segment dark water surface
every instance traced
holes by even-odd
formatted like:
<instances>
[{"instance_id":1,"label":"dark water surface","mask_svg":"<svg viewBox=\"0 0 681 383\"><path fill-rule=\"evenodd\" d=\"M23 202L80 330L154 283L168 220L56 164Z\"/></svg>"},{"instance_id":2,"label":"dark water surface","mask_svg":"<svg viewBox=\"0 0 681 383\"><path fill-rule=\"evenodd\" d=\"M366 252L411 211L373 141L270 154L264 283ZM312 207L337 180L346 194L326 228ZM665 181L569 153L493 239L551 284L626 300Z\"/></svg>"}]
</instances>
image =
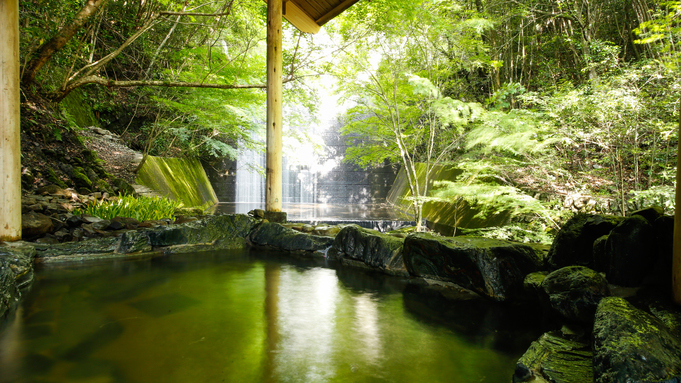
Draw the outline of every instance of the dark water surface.
<instances>
[{"instance_id":1,"label":"dark water surface","mask_svg":"<svg viewBox=\"0 0 681 383\"><path fill-rule=\"evenodd\" d=\"M538 333L532 316L478 301L450 302L396 278L340 267L331 268L322 261L297 261L271 254L240 251L161 257L151 259L41 268L37 280L23 301L15 317L0 329L0 382L371 382L509 382L517 360Z\"/></svg>"}]
</instances>

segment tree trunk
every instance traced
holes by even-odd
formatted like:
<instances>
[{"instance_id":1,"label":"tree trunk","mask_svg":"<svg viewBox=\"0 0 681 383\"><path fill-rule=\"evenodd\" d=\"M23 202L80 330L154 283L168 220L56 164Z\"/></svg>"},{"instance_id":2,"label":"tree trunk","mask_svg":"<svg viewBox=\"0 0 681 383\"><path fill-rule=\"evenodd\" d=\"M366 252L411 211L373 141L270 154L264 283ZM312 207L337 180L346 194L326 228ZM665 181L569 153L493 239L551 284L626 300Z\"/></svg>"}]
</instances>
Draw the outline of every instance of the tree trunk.
<instances>
[{"instance_id":1,"label":"tree trunk","mask_svg":"<svg viewBox=\"0 0 681 383\"><path fill-rule=\"evenodd\" d=\"M675 217L673 249L672 282L672 292L674 301L681 306L681 183L679 182L681 179L681 143L677 145L677 170L676 174ZM679 111L679 137L681 137L681 104L680 102Z\"/></svg>"},{"instance_id":2,"label":"tree trunk","mask_svg":"<svg viewBox=\"0 0 681 383\"><path fill-rule=\"evenodd\" d=\"M71 22L65 26L51 39L39 48L37 54L25 67L22 81L25 85L33 82L39 70L49 61L51 57L68 43L73 37L85 24L108 0L87 0L83 8L79 11Z\"/></svg>"}]
</instances>

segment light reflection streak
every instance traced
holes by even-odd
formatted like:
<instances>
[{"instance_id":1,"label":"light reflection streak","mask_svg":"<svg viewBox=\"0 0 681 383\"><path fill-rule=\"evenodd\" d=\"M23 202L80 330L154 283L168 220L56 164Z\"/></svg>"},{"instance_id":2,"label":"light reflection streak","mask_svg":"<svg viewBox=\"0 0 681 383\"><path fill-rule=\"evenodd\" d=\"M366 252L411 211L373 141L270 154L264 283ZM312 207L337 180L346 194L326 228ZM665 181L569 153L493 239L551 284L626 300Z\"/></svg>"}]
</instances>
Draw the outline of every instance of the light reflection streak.
<instances>
[{"instance_id":1,"label":"light reflection streak","mask_svg":"<svg viewBox=\"0 0 681 383\"><path fill-rule=\"evenodd\" d=\"M362 351L364 362L373 365L379 365L383 357L382 346L379 322L379 312L377 303L371 294L364 294L359 296L353 297L355 313L354 329L358 334L357 338L361 340L363 346Z\"/></svg>"},{"instance_id":2,"label":"light reflection streak","mask_svg":"<svg viewBox=\"0 0 681 383\"><path fill-rule=\"evenodd\" d=\"M293 377L300 381L324 381L334 376L336 368L333 358L334 346L333 337L335 333L335 315L339 292L338 281L334 271L327 269L315 269L300 271L292 267L283 267L280 277L278 311L279 341L276 350L276 374L280 377Z\"/></svg>"}]
</instances>

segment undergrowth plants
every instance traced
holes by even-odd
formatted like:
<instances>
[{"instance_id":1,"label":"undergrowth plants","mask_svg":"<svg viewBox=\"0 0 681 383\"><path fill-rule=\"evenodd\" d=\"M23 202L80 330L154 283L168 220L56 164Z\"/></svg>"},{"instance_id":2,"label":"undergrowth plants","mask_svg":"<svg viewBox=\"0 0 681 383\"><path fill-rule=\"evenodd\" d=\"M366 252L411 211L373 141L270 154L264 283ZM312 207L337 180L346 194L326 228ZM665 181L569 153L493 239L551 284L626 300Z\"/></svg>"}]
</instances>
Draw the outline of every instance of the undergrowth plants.
<instances>
[{"instance_id":1,"label":"undergrowth plants","mask_svg":"<svg viewBox=\"0 0 681 383\"><path fill-rule=\"evenodd\" d=\"M75 210L73 214L88 214L103 219L112 219L116 217L122 217L133 218L139 221L154 220L159 220L165 218L175 219L175 209L182 206L182 202L171 200L165 197L145 196L136 197L119 195L112 200L96 200L88 204L82 209Z\"/></svg>"}]
</instances>

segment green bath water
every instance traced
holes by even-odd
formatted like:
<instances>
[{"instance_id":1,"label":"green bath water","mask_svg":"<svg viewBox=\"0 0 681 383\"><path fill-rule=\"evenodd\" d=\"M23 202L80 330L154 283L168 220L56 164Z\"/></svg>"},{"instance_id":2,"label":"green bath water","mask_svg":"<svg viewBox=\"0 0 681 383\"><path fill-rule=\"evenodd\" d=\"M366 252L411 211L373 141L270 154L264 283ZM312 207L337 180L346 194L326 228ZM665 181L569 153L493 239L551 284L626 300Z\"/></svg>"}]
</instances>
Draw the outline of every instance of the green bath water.
<instances>
[{"instance_id":1,"label":"green bath water","mask_svg":"<svg viewBox=\"0 0 681 383\"><path fill-rule=\"evenodd\" d=\"M453 382L458 383L509 382L517 360L538 333L531 317L478 301L452 302L398 279L318 261L297 261L288 257L250 251L239 251L163 257L141 260L44 267L37 270L37 279L14 316L0 328L0 382L165 382Z\"/></svg>"}]
</instances>

